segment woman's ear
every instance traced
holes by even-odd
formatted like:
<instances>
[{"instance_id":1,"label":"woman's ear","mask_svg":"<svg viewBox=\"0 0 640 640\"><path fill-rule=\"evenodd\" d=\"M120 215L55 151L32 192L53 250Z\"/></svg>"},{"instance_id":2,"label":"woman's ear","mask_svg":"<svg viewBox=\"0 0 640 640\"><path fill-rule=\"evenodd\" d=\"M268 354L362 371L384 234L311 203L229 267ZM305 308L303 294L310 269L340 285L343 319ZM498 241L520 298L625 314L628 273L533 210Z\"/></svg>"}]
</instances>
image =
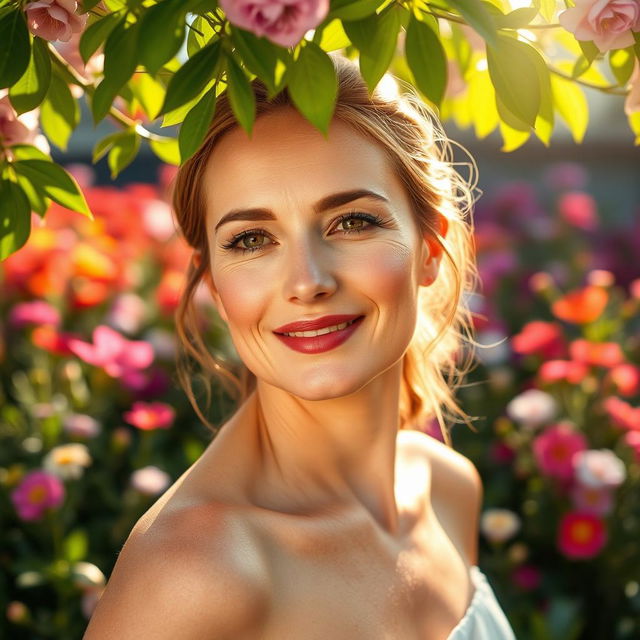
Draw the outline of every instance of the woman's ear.
<instances>
[{"instance_id":1,"label":"woman's ear","mask_svg":"<svg viewBox=\"0 0 640 640\"><path fill-rule=\"evenodd\" d=\"M423 286L428 286L434 283L438 274L443 252L443 248L437 237L432 233L426 232L423 237L426 248L423 254L422 270L420 284ZM447 218L439 213L437 222L438 228L437 233L439 238L445 238L449 227Z\"/></svg>"},{"instance_id":2,"label":"woman's ear","mask_svg":"<svg viewBox=\"0 0 640 640\"><path fill-rule=\"evenodd\" d=\"M218 313L225 323L227 322L227 315L223 304L213 279L210 268L206 268L203 273L202 279L210 293L214 304L218 312ZM200 268L202 260L202 254L200 250L194 250L193 259L196 269Z\"/></svg>"}]
</instances>

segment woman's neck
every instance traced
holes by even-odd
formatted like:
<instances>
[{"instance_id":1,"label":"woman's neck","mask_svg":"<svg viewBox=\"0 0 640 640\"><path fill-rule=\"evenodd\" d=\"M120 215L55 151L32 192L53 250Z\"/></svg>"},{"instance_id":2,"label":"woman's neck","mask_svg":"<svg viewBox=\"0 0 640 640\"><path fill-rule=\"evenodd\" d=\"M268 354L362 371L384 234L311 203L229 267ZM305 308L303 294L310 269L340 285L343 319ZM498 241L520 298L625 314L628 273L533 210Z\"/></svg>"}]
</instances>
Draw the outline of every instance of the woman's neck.
<instances>
[{"instance_id":1,"label":"woman's neck","mask_svg":"<svg viewBox=\"0 0 640 640\"><path fill-rule=\"evenodd\" d=\"M345 397L319 401L306 401L275 387L258 382L256 389L247 400L243 409L243 428L251 429L252 459L248 485L251 489L251 500L260 506L290 512L308 513L317 510L337 510L349 506L357 506L365 508L382 528L392 534L398 528L398 511L395 490L396 441L399 417L398 412L401 366L400 361L358 392Z\"/></svg>"}]
</instances>

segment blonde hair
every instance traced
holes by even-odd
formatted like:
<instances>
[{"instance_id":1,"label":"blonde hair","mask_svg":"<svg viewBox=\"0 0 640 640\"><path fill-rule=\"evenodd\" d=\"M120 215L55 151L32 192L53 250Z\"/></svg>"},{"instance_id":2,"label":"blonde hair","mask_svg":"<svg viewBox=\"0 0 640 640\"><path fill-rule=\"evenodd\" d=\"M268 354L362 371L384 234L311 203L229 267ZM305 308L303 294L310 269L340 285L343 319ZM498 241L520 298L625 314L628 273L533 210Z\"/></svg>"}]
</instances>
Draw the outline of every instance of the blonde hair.
<instances>
[{"instance_id":1,"label":"blonde hair","mask_svg":"<svg viewBox=\"0 0 640 640\"><path fill-rule=\"evenodd\" d=\"M444 255L436 282L420 289L416 331L404 356L399 410L400 428L422 428L426 420L437 418L446 444L452 445L446 420L462 420L469 425L469 418L457 402L455 392L472 361L471 315L466 302L477 281L472 242L471 212L476 172L473 160L468 165L471 170L467 181L456 171L450 142L432 112L407 85L401 94L397 83L387 74L370 97L356 64L341 56L332 55L338 82L338 95L334 116L383 148L407 191L419 228L432 236L442 249ZM204 211L203 175L212 150L224 134L237 126L226 92L218 98L214 116L205 139L195 154L182 165L176 177L173 194L174 210L182 235L200 257L199 264L193 257L188 269L186 286L175 316L181 349L178 365L178 378L198 416L209 428L216 429L203 414L193 392L193 363L197 364L205 384L208 408L211 400L211 377L215 376L239 403L255 388L255 377L243 364L237 371L209 351L201 335L201 322L194 304L194 295L210 266ZM270 100L262 82L254 78L252 85L256 100L257 118L293 103L286 89ZM444 238L440 233L439 214L446 218L448 229Z\"/></svg>"}]
</instances>

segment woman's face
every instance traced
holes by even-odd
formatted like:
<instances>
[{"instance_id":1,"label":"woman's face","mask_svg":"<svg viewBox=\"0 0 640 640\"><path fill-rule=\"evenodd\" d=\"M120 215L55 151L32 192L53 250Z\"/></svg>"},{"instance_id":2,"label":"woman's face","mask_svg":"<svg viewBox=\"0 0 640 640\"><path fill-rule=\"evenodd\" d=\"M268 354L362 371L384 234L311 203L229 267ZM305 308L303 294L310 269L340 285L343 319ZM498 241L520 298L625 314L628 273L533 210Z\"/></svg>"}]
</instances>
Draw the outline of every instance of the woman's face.
<instances>
[{"instance_id":1,"label":"woman's face","mask_svg":"<svg viewBox=\"0 0 640 640\"><path fill-rule=\"evenodd\" d=\"M227 324L240 358L259 379L308 400L335 398L356 392L402 358L415 329L419 284L431 284L437 273L439 258L432 239L420 235L407 196L382 149L336 119L332 123L327 140L291 107L257 119L251 140L241 129L233 129L215 147L205 173L206 220L211 259L210 288L219 313ZM287 337L280 334L297 330L283 325L331 316L346 316L357 321L345 329L334 329L346 320L332 318L321 324L332 325L334 330L317 337Z\"/></svg>"}]
</instances>

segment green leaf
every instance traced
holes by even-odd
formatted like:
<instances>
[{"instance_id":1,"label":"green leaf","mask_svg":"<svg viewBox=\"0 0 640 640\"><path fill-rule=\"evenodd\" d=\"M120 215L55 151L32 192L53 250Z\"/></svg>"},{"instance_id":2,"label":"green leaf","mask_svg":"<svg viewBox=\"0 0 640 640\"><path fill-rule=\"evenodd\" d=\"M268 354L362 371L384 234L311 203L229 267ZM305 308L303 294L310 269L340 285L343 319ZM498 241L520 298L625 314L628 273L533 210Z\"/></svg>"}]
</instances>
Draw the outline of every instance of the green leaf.
<instances>
[{"instance_id":1,"label":"green leaf","mask_svg":"<svg viewBox=\"0 0 640 640\"><path fill-rule=\"evenodd\" d=\"M31 159L39 159L47 161L51 161L50 156L46 154L36 147L32 145L13 145L10 147L13 155L16 160Z\"/></svg>"},{"instance_id":2,"label":"green leaf","mask_svg":"<svg viewBox=\"0 0 640 640\"><path fill-rule=\"evenodd\" d=\"M86 557L88 549L88 537L86 531L82 529L76 529L67 535L63 542L63 553L66 560L70 562L76 562L82 560Z\"/></svg>"},{"instance_id":3,"label":"green leaf","mask_svg":"<svg viewBox=\"0 0 640 640\"><path fill-rule=\"evenodd\" d=\"M163 106L157 116L172 111L197 95L215 74L217 69L221 48L221 41L217 40L199 51L182 66L178 69L169 82Z\"/></svg>"},{"instance_id":4,"label":"green leaf","mask_svg":"<svg viewBox=\"0 0 640 640\"><path fill-rule=\"evenodd\" d=\"M101 0L83 0L82 5L82 9L81 13L86 13L88 12L98 4Z\"/></svg>"},{"instance_id":5,"label":"green leaf","mask_svg":"<svg viewBox=\"0 0 640 640\"><path fill-rule=\"evenodd\" d=\"M185 38L185 18L187 7L184 0L165 0L146 9L141 21L141 29L144 37L139 40L138 56L141 62L153 75L169 60L174 57L180 49Z\"/></svg>"},{"instance_id":6,"label":"green leaf","mask_svg":"<svg viewBox=\"0 0 640 640\"><path fill-rule=\"evenodd\" d=\"M609 52L609 59L610 67L617 81L620 86L625 86L633 73L635 58L633 47L629 47L625 49L613 50Z\"/></svg>"},{"instance_id":7,"label":"green leaf","mask_svg":"<svg viewBox=\"0 0 640 640\"><path fill-rule=\"evenodd\" d=\"M588 104L583 92L577 84L573 82L560 77L555 74L551 76L551 85L554 104L558 112L569 128L575 142L580 143L582 140L586 131L588 123Z\"/></svg>"},{"instance_id":8,"label":"green leaf","mask_svg":"<svg viewBox=\"0 0 640 640\"><path fill-rule=\"evenodd\" d=\"M187 40L187 53L189 58L193 56L196 52L208 44L214 37L215 33L210 23L201 16L197 16L189 26ZM233 31L233 24L229 26Z\"/></svg>"},{"instance_id":9,"label":"green leaf","mask_svg":"<svg viewBox=\"0 0 640 640\"><path fill-rule=\"evenodd\" d=\"M48 197L47 199L45 192L36 184L34 184L27 178L20 174L16 174L17 183L26 195L32 211L36 212L42 218L47 211L51 201Z\"/></svg>"},{"instance_id":10,"label":"green leaf","mask_svg":"<svg viewBox=\"0 0 640 640\"><path fill-rule=\"evenodd\" d=\"M370 92L372 92L388 68L395 54L398 35L401 24L401 7L393 4L381 14L357 21L344 23L343 26L350 40L360 51L359 65L361 73L366 82Z\"/></svg>"},{"instance_id":11,"label":"green leaf","mask_svg":"<svg viewBox=\"0 0 640 640\"><path fill-rule=\"evenodd\" d=\"M554 18L556 7L556 0L535 0L534 4L538 9L540 14L544 19L547 23L551 23Z\"/></svg>"},{"instance_id":12,"label":"green leaf","mask_svg":"<svg viewBox=\"0 0 640 640\"><path fill-rule=\"evenodd\" d=\"M594 61L600 53L600 51L596 45L591 41L584 41L578 40L578 44L583 53L585 57L590 63Z\"/></svg>"},{"instance_id":13,"label":"green leaf","mask_svg":"<svg viewBox=\"0 0 640 640\"><path fill-rule=\"evenodd\" d=\"M539 83L531 80L537 76L536 64L532 57L537 54L533 48L522 42L506 36L500 36L495 46L487 44L487 58L489 73L497 95L508 110L516 117L529 125L534 126L541 102Z\"/></svg>"},{"instance_id":14,"label":"green leaf","mask_svg":"<svg viewBox=\"0 0 640 640\"><path fill-rule=\"evenodd\" d=\"M91 105L95 124L101 121L108 113L115 98L122 87L131 77L137 65L137 47L139 28L139 23L128 23L124 17L113 29L105 42L104 53L104 78L95 91Z\"/></svg>"},{"instance_id":15,"label":"green leaf","mask_svg":"<svg viewBox=\"0 0 640 640\"><path fill-rule=\"evenodd\" d=\"M437 34L428 22L419 21L412 15L406 32L405 51L408 64L413 74L418 89L433 103L439 106L443 98L447 82L447 61L443 47Z\"/></svg>"},{"instance_id":16,"label":"green leaf","mask_svg":"<svg viewBox=\"0 0 640 640\"><path fill-rule=\"evenodd\" d=\"M47 45L37 36L33 41L33 46L29 63L26 71L16 83L11 87L9 92L11 103L18 114L24 113L32 110L41 104L47 92L51 79L51 62Z\"/></svg>"},{"instance_id":17,"label":"green leaf","mask_svg":"<svg viewBox=\"0 0 640 640\"><path fill-rule=\"evenodd\" d=\"M340 20L336 19L330 22L320 31L316 31L313 41L320 46L320 48L327 52L345 48L351 44L349 39L345 32Z\"/></svg>"},{"instance_id":18,"label":"green leaf","mask_svg":"<svg viewBox=\"0 0 640 640\"><path fill-rule=\"evenodd\" d=\"M30 180L33 184L42 189L46 196L64 207L83 214L93 220L93 217L80 188L73 177L57 164L53 162L37 159L16 161L12 165L15 171Z\"/></svg>"},{"instance_id":19,"label":"green leaf","mask_svg":"<svg viewBox=\"0 0 640 640\"><path fill-rule=\"evenodd\" d=\"M369 16L375 13L377 8L381 5L383 0L335 0L331 4L331 10L328 16L328 20L337 19L344 21L349 21L360 20Z\"/></svg>"},{"instance_id":20,"label":"green leaf","mask_svg":"<svg viewBox=\"0 0 640 640\"><path fill-rule=\"evenodd\" d=\"M18 9L6 14L0 19L0 89L13 85L24 73L29 63L30 57L30 41L23 11Z\"/></svg>"},{"instance_id":21,"label":"green leaf","mask_svg":"<svg viewBox=\"0 0 640 640\"><path fill-rule=\"evenodd\" d=\"M631 130L635 136L634 145L640 145L640 111L628 113L628 120L629 126Z\"/></svg>"},{"instance_id":22,"label":"green leaf","mask_svg":"<svg viewBox=\"0 0 640 640\"><path fill-rule=\"evenodd\" d=\"M180 164L180 154L178 142L175 138L171 138L164 141L151 140L149 144L152 150L156 155L158 157L165 162L172 165L179 166Z\"/></svg>"},{"instance_id":23,"label":"green leaf","mask_svg":"<svg viewBox=\"0 0 640 640\"><path fill-rule=\"evenodd\" d=\"M242 60L248 69L262 80L268 88L269 93L272 97L281 87L282 73L280 73L282 56L280 49L265 38L259 38L249 32L232 26L232 39Z\"/></svg>"},{"instance_id":24,"label":"green leaf","mask_svg":"<svg viewBox=\"0 0 640 640\"><path fill-rule=\"evenodd\" d=\"M522 146L530 137L530 131L522 131L513 128L501 120L499 124L499 128L503 139L503 145L500 149L505 152L510 152Z\"/></svg>"},{"instance_id":25,"label":"green leaf","mask_svg":"<svg viewBox=\"0 0 640 640\"><path fill-rule=\"evenodd\" d=\"M540 108L534 126L534 133L547 147L549 145L554 126L554 107L553 96L551 87L549 70L543 58L533 47L530 58L535 65L540 92Z\"/></svg>"},{"instance_id":26,"label":"green leaf","mask_svg":"<svg viewBox=\"0 0 640 640\"><path fill-rule=\"evenodd\" d=\"M338 87L334 64L326 53L313 42L306 42L290 72L288 88L293 102L304 117L326 135L335 107Z\"/></svg>"},{"instance_id":27,"label":"green leaf","mask_svg":"<svg viewBox=\"0 0 640 640\"><path fill-rule=\"evenodd\" d=\"M494 20L499 28L515 29L526 28L537 14L538 12L536 8L530 7L521 7L501 17Z\"/></svg>"},{"instance_id":28,"label":"green leaf","mask_svg":"<svg viewBox=\"0 0 640 640\"><path fill-rule=\"evenodd\" d=\"M108 164L111 171L111 178L115 179L121 171L129 165L135 158L140 146L140 137L132 128L123 132L113 141L108 157Z\"/></svg>"},{"instance_id":29,"label":"green leaf","mask_svg":"<svg viewBox=\"0 0 640 640\"><path fill-rule=\"evenodd\" d=\"M79 45L79 51L84 62L86 64L91 57L104 42L118 23L119 23L122 17L119 13L109 13L86 28L81 35Z\"/></svg>"},{"instance_id":30,"label":"green leaf","mask_svg":"<svg viewBox=\"0 0 640 640\"><path fill-rule=\"evenodd\" d=\"M16 184L8 180L0 179L0 218L0 260L4 260L23 246L26 242L30 234L31 224L31 210L29 200L21 188Z\"/></svg>"},{"instance_id":31,"label":"green leaf","mask_svg":"<svg viewBox=\"0 0 640 640\"><path fill-rule=\"evenodd\" d=\"M448 4L453 8L458 11L470 26L485 40L487 44L497 45L497 32L493 17L481 2L477 0L448 0Z\"/></svg>"},{"instance_id":32,"label":"green leaf","mask_svg":"<svg viewBox=\"0 0 640 640\"><path fill-rule=\"evenodd\" d=\"M80 110L77 102L73 97L68 86L57 74L53 72L51 79L48 92L41 106L40 115L40 123L45 134L50 141L62 150L66 150L70 136L80 121Z\"/></svg>"},{"instance_id":33,"label":"green leaf","mask_svg":"<svg viewBox=\"0 0 640 640\"><path fill-rule=\"evenodd\" d=\"M250 137L255 119L256 107L254 92L244 71L236 62L231 55L226 55L226 66L228 85L227 89L231 106L236 119Z\"/></svg>"},{"instance_id":34,"label":"green leaf","mask_svg":"<svg viewBox=\"0 0 640 640\"><path fill-rule=\"evenodd\" d=\"M92 163L95 164L109 151L116 140L122 136L126 132L118 131L108 135L97 142L94 146L92 156Z\"/></svg>"},{"instance_id":35,"label":"green leaf","mask_svg":"<svg viewBox=\"0 0 640 640\"><path fill-rule=\"evenodd\" d=\"M179 143L181 162L184 162L193 155L199 147L205 136L209 128L215 111L216 99L216 88L212 87L189 112L180 128L179 137Z\"/></svg>"},{"instance_id":36,"label":"green leaf","mask_svg":"<svg viewBox=\"0 0 640 640\"><path fill-rule=\"evenodd\" d=\"M469 101L472 106L471 113L474 129L478 138L482 139L491 133L498 125L500 120L496 105L495 92L488 73L486 69L475 70L468 80Z\"/></svg>"},{"instance_id":37,"label":"green leaf","mask_svg":"<svg viewBox=\"0 0 640 640\"><path fill-rule=\"evenodd\" d=\"M572 78L576 79L580 77L591 67L592 61L588 60L584 55L580 55L576 58L571 74Z\"/></svg>"},{"instance_id":38,"label":"green leaf","mask_svg":"<svg viewBox=\"0 0 640 640\"><path fill-rule=\"evenodd\" d=\"M140 105L149 119L153 119L160 108L164 99L165 93L165 89L163 85L152 77L147 73L137 73L132 76L127 86L131 89L133 95Z\"/></svg>"}]
</instances>

